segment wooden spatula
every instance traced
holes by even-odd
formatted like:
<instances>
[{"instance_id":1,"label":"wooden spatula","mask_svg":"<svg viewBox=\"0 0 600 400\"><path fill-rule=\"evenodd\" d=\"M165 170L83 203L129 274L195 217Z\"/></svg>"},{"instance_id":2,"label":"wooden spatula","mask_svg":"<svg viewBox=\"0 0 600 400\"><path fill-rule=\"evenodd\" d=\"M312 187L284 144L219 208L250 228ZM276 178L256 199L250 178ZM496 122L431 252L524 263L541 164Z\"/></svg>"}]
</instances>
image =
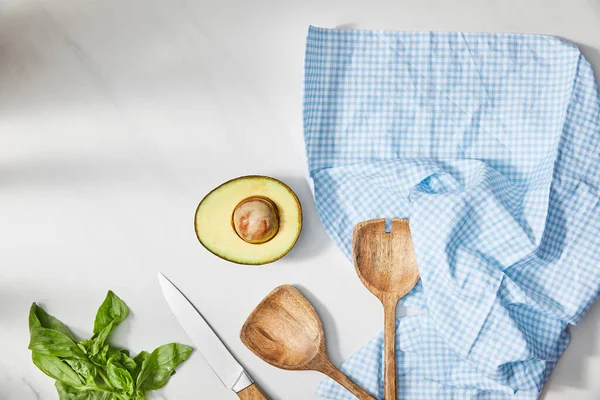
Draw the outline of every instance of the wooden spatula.
<instances>
[{"instance_id":1,"label":"wooden spatula","mask_svg":"<svg viewBox=\"0 0 600 400\"><path fill-rule=\"evenodd\" d=\"M392 220L391 232L387 233L385 227L385 219L379 219L362 222L356 225L353 234L353 256L355 267L359 277L365 286L382 302L384 310L385 400L397 400L395 344L395 318L397 302L413 288L419 279L419 273L408 220L400 219Z\"/></svg>"},{"instance_id":2,"label":"wooden spatula","mask_svg":"<svg viewBox=\"0 0 600 400\"><path fill-rule=\"evenodd\" d=\"M335 380L361 400L376 400L365 391L353 382L331 363L326 353L324 334L321 322L315 310L304 296L296 289L289 285L282 285L273 290L254 310L245 322L240 334L242 342L257 356L273 366L288 370L313 370L321 372Z\"/></svg>"}]
</instances>

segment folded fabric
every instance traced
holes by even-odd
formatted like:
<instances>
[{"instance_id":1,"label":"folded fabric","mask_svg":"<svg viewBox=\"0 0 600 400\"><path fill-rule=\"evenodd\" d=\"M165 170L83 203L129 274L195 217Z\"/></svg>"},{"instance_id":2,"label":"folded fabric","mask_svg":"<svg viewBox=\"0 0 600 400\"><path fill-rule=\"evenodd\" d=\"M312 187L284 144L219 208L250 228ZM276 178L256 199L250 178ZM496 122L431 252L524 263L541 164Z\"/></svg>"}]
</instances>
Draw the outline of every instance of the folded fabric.
<instances>
[{"instance_id":1,"label":"folded fabric","mask_svg":"<svg viewBox=\"0 0 600 400\"><path fill-rule=\"evenodd\" d=\"M555 37L517 34L402 32L325 29L310 27L307 41L304 83L304 130L309 169L318 211L328 233L349 259L354 224L372 218L409 218L421 280L402 303L421 309L424 313L400 319L397 333L398 397L404 399L535 399L569 341L567 325L577 323L595 300L600 289L600 212L598 190L600 186L600 104L591 66L573 44ZM383 398L382 334L378 336L345 362L341 369L375 396ZM317 394L334 399L353 399L351 395L329 379L319 386Z\"/></svg>"}]
</instances>

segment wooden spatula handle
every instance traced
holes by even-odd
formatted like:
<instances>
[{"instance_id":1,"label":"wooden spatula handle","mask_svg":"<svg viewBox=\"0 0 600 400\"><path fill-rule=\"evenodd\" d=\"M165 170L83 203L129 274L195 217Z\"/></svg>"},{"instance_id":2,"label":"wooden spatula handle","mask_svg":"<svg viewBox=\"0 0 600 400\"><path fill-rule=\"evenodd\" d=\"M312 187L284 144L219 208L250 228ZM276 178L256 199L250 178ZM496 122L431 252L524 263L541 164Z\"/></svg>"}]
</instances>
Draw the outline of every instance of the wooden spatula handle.
<instances>
[{"instance_id":1,"label":"wooden spatula handle","mask_svg":"<svg viewBox=\"0 0 600 400\"><path fill-rule=\"evenodd\" d=\"M363 389L351 380L342 372L336 367L327 359L322 364L318 369L325 374L337 382L349 391L360 400L377 400L370 395Z\"/></svg>"},{"instance_id":2,"label":"wooden spatula handle","mask_svg":"<svg viewBox=\"0 0 600 400\"><path fill-rule=\"evenodd\" d=\"M397 400L396 370L396 332L395 328L396 318L396 308L398 299L389 297L386 296L382 301L384 309L384 359L385 363L384 376L384 400Z\"/></svg>"},{"instance_id":3,"label":"wooden spatula handle","mask_svg":"<svg viewBox=\"0 0 600 400\"><path fill-rule=\"evenodd\" d=\"M237 393L239 399L244 400L269 400L254 382L253 384L244 389Z\"/></svg>"}]
</instances>

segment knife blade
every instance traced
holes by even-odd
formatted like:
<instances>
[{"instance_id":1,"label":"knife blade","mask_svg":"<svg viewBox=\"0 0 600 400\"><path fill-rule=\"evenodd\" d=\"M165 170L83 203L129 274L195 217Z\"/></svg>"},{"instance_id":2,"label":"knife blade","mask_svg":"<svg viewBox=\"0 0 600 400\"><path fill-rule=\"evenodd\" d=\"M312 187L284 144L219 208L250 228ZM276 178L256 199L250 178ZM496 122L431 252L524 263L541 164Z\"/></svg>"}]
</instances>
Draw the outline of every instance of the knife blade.
<instances>
[{"instance_id":1,"label":"knife blade","mask_svg":"<svg viewBox=\"0 0 600 400\"><path fill-rule=\"evenodd\" d=\"M253 384L253 380L233 356L202 316L177 287L166 278L163 274L159 273L158 278L163 294L177 320L208 364L226 387L237 393Z\"/></svg>"}]
</instances>

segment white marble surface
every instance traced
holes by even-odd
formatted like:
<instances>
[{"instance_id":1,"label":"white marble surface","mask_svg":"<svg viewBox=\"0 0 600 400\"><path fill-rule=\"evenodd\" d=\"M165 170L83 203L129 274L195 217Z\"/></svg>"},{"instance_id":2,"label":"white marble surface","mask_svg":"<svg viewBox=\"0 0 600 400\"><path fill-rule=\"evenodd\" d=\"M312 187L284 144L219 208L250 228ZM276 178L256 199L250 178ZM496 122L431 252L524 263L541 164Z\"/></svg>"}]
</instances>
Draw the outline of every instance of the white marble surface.
<instances>
[{"instance_id":1,"label":"white marble surface","mask_svg":"<svg viewBox=\"0 0 600 400\"><path fill-rule=\"evenodd\" d=\"M252 308L272 287L285 282L298 285L315 304L324 321L333 362L340 363L380 330L382 319L379 302L362 287L351 266L332 245L320 225L304 179L305 164L302 136L301 89L304 42L308 25L410 30L515 31L558 35L577 42L600 72L600 1L471 0L449 1L373 1L115 0L5 0L0 3L0 400L56 399L51 381L32 365L28 349L27 311L34 300L82 334L89 335L95 311L108 289L112 289L130 305L132 316L119 329L115 342L138 351L172 341L190 343L168 310L156 282L156 271L163 271L189 295L235 354L273 399L309 400L320 378L317 373L280 371L255 358L238 340L239 328ZM305 207L305 230L296 248L282 261L258 269L234 265L215 258L198 244L191 225L195 206L204 194L227 178L251 173L266 174L284 179L297 191ZM572 329L573 341L551 379L544 398L548 400L600 398L600 306L595 306L579 327ZM235 395L225 389L197 353L155 399L235 399Z\"/></svg>"}]
</instances>

